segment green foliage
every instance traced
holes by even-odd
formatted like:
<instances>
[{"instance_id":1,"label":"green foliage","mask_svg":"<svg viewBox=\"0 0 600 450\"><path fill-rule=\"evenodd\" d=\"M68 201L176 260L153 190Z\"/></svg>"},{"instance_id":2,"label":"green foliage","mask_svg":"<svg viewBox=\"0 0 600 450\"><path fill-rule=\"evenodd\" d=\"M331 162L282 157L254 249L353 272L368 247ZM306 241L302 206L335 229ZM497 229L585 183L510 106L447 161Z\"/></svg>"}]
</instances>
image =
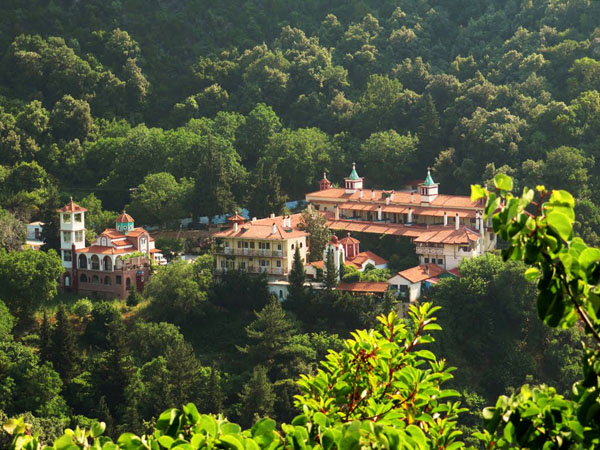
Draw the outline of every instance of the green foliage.
<instances>
[{"instance_id":1,"label":"green foliage","mask_svg":"<svg viewBox=\"0 0 600 450\"><path fill-rule=\"evenodd\" d=\"M11 336L11 334L15 321L14 317L13 317L5 304L0 299L0 341L4 340L8 340Z\"/></svg>"},{"instance_id":2,"label":"green foliage","mask_svg":"<svg viewBox=\"0 0 600 450\"><path fill-rule=\"evenodd\" d=\"M79 299L72 305L71 310L72 313L79 317L80 320L84 320L88 318L91 314L94 308L92 301L86 298L81 298L83 299Z\"/></svg>"},{"instance_id":3,"label":"green foliage","mask_svg":"<svg viewBox=\"0 0 600 450\"><path fill-rule=\"evenodd\" d=\"M325 219L322 215L315 211L306 210L302 212L302 222L297 226L301 229L306 230L309 234L309 248L311 249L309 255L309 261L318 261L322 259L323 251L327 243L331 238L331 231L327 228Z\"/></svg>"},{"instance_id":4,"label":"green foliage","mask_svg":"<svg viewBox=\"0 0 600 450\"><path fill-rule=\"evenodd\" d=\"M324 262L324 270L325 274L324 281L324 285L326 290L330 291L336 287L339 281L339 271L337 267L333 250L330 248L326 254L326 258Z\"/></svg>"},{"instance_id":5,"label":"green foliage","mask_svg":"<svg viewBox=\"0 0 600 450\"><path fill-rule=\"evenodd\" d=\"M511 398L501 397L495 407L486 409L484 413L485 431L478 436L489 448L501 439L503 444L537 448L559 445L590 447L596 444L600 433L598 397L600 390L600 375L596 361L599 355L600 325L597 316L597 301L596 286L600 280L599 270L600 250L587 246L582 239L573 236L574 211L575 201L569 192L561 190L548 191L544 186L537 186L535 190L525 188L521 197L511 194L512 179L498 175L495 180L496 192L489 192L478 186L473 187L472 199L486 199L485 216L491 218L494 231L509 244L502 252L504 259L522 260L529 266L524 275L527 280L538 282L537 311L539 316L549 327L571 328L579 321L594 343L589 347L585 346L580 379L573 385L571 400L558 396L553 388L543 387L531 390L526 385ZM549 417L553 418L550 426L540 427Z\"/></svg>"},{"instance_id":6,"label":"green foliage","mask_svg":"<svg viewBox=\"0 0 600 450\"><path fill-rule=\"evenodd\" d=\"M302 393L296 401L303 413L278 429L274 421L266 418L258 420L250 429L244 430L220 416L201 415L193 404L189 403L181 409L170 409L159 415L153 432L140 437L128 432L121 434L115 443L103 434L107 424L101 422L93 425L90 430L79 429L69 430L54 442L54 448L84 449L87 445L104 450L134 450L145 444L149 448L204 448L220 446L242 449L247 447L256 448L346 448L358 446L365 448L379 448L382 443L388 448L464 448L464 444L456 439L461 435L456 429L456 417L462 410L448 399L459 394L454 391L441 388L441 384L452 377L443 362L438 362L433 354L419 346L434 341L429 332L439 328L431 315L436 309L427 304L411 310L412 332L394 314L380 317L379 329L357 331L345 344L345 349L338 353L331 350L318 376L303 376L298 383ZM245 420L252 421L251 415L269 413L274 401L274 394L263 368L257 367L250 382L240 396ZM21 418L8 420L3 429L15 436L9 450L40 450L38 436L27 432L30 426Z\"/></svg>"},{"instance_id":7,"label":"green foliage","mask_svg":"<svg viewBox=\"0 0 600 450\"><path fill-rule=\"evenodd\" d=\"M8 251L22 249L26 239L26 227L24 223L20 221L8 211L0 209L0 248L3 248Z\"/></svg>"},{"instance_id":8,"label":"green foliage","mask_svg":"<svg viewBox=\"0 0 600 450\"><path fill-rule=\"evenodd\" d=\"M52 249L48 253L33 250L17 251L8 252L0 248L0 277L3 281L0 285L0 294L13 314L23 318L28 317L39 307L53 298L57 294L58 278L63 272L60 258Z\"/></svg>"}]
</instances>

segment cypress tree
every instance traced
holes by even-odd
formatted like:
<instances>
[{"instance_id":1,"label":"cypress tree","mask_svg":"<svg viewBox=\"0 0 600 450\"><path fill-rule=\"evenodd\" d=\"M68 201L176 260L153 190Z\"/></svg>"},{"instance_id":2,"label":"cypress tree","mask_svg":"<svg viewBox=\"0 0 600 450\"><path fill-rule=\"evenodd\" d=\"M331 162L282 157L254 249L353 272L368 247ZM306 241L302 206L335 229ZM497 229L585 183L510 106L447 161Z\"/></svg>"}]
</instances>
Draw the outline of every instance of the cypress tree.
<instances>
[{"instance_id":1,"label":"cypress tree","mask_svg":"<svg viewBox=\"0 0 600 450\"><path fill-rule=\"evenodd\" d=\"M304 302L306 294L304 284L306 276L304 269L304 265L301 257L299 248L296 247L291 271L288 276L289 284L288 291L289 293L287 302L288 301L294 310L298 310Z\"/></svg>"},{"instance_id":2,"label":"cypress tree","mask_svg":"<svg viewBox=\"0 0 600 450\"><path fill-rule=\"evenodd\" d=\"M55 370L60 374L63 381L67 384L76 374L78 362L78 353L75 333L64 306L61 306L58 311L56 325L52 334L51 352L50 359L53 363Z\"/></svg>"},{"instance_id":3,"label":"cypress tree","mask_svg":"<svg viewBox=\"0 0 600 450\"><path fill-rule=\"evenodd\" d=\"M334 252L328 249L325 265L325 278L324 283L326 290L330 291L336 287L338 283L338 270L337 270L334 258Z\"/></svg>"}]
</instances>

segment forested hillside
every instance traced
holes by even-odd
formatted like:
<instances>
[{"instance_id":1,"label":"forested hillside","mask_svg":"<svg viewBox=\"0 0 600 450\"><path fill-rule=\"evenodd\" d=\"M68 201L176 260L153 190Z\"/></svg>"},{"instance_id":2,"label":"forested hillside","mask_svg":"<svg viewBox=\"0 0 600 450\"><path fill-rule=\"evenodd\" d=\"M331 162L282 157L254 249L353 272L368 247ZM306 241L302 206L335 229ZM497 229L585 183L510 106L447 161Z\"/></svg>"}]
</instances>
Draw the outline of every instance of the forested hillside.
<instances>
[{"instance_id":1,"label":"forested hillside","mask_svg":"<svg viewBox=\"0 0 600 450\"><path fill-rule=\"evenodd\" d=\"M324 169L336 183L347 173L353 160L369 186L395 188L432 166L443 192L467 193L470 183L489 181L497 171L512 174L520 184L569 188L579 199L588 199L598 183L597 142L600 78L600 33L596 27L600 13L598 3L585 0L524 2L508 1L287 2L169 2L95 2L41 1L27 8L17 1L3 2L0 18L0 129L2 206L29 217L45 216L57 197L80 199L93 192L109 210L119 210L132 201L130 192L153 173L169 181L160 194L179 201L157 219L142 200L138 212L148 223L168 221L175 215L206 215L232 211L235 205L250 206L252 214L281 208L283 198L298 199L314 188ZM581 229L593 243L600 218L596 205L583 200ZM280 186L280 195L261 205L263 186Z\"/></svg>"}]
</instances>

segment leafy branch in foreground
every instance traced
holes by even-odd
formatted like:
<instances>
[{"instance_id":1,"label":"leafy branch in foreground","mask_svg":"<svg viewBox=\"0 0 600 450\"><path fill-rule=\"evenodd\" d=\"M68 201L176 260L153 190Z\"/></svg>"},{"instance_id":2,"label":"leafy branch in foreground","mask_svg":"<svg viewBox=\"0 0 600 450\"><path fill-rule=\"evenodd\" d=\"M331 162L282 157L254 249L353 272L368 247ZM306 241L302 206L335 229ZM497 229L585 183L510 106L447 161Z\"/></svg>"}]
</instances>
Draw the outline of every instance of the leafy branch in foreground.
<instances>
[{"instance_id":1,"label":"leafy branch in foreground","mask_svg":"<svg viewBox=\"0 0 600 450\"><path fill-rule=\"evenodd\" d=\"M356 331L341 352L330 351L322 369L313 377L305 376L298 382L302 395L297 396L296 404L303 412L289 424L282 424L279 429L274 421L265 417L246 430L220 416L201 415L193 404L187 404L181 409L170 409L161 414L152 434L140 436L125 432L115 442L103 435L105 424L97 423L89 430L68 430L50 446L42 446L37 436L31 435L29 425L22 419L12 419L4 425L4 430L14 435L10 450L191 450L217 448L234 450L283 449L345 449L363 448L400 449L407 448L424 450L431 448L453 450L464 448L464 444L456 439L462 434L456 428L457 415L463 411L458 403L445 400L458 395L454 390L442 390L441 385L452 377L451 370L431 352L420 347L433 341L429 332L440 329L433 314L438 309L427 303L417 307L412 305L408 324L402 322L395 313L380 317L378 329Z\"/></svg>"},{"instance_id":2,"label":"leafy branch in foreground","mask_svg":"<svg viewBox=\"0 0 600 450\"><path fill-rule=\"evenodd\" d=\"M526 187L520 197L512 195L513 181L508 175L500 174L494 178L495 192L489 192L480 186L472 186L472 200L486 200L484 218L491 219L494 232L509 245L501 251L504 259L522 260L531 267L524 273L528 280L538 280L537 312L539 316L548 326L566 328L581 324L593 342L591 348L586 348L582 364L582 379L573 385L573 399L565 399L552 388L541 386L532 389L526 385L511 397L501 396L494 408L487 408L483 411L485 431L476 435L490 448L597 448L600 444L600 321L598 317L600 306L600 250L589 246L573 233L575 201L571 194L562 190L549 191L543 186L537 186L535 190Z\"/></svg>"}]
</instances>

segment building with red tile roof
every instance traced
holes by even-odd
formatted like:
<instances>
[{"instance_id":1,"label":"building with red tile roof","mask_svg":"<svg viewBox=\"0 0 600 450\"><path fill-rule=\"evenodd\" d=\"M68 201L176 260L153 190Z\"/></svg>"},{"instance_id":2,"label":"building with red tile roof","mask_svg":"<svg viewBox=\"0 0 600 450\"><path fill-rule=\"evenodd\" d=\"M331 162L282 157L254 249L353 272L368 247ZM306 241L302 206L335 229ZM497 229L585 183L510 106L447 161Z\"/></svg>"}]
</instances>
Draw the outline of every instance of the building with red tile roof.
<instances>
[{"instance_id":1,"label":"building with red tile roof","mask_svg":"<svg viewBox=\"0 0 600 450\"><path fill-rule=\"evenodd\" d=\"M387 291L389 287L388 282L342 282L337 285L335 289L339 291L350 292L356 294L375 295L379 296L383 296Z\"/></svg>"},{"instance_id":2,"label":"building with red tile roof","mask_svg":"<svg viewBox=\"0 0 600 450\"><path fill-rule=\"evenodd\" d=\"M303 262L307 261L308 239L309 234L303 228L304 223L301 214L296 214L285 216L275 216L273 213L270 217L262 219L253 219L241 224L236 220L230 222L230 227L211 236L216 239L217 245L214 253L217 273L221 273L231 270L241 270L251 273L267 273L272 281L280 279L288 274L291 269L295 251L299 250Z\"/></svg>"},{"instance_id":3,"label":"building with red tile roof","mask_svg":"<svg viewBox=\"0 0 600 450\"><path fill-rule=\"evenodd\" d=\"M149 264L154 263L163 263L164 259L160 250L156 249L154 240L145 229L135 226L133 217L124 212L115 220L115 229L105 229L90 246L85 246L85 210L72 201L57 211L60 215L61 255L62 264L65 270L61 282L63 288L77 292L108 297L126 298L131 287L141 290L149 275Z\"/></svg>"},{"instance_id":4,"label":"building with red tile roof","mask_svg":"<svg viewBox=\"0 0 600 450\"><path fill-rule=\"evenodd\" d=\"M406 237L415 243L417 254L421 263L435 263L446 269L456 268L464 257L476 256L496 248L496 239L489 224L485 224L482 218L483 204L479 201L472 201L468 196L447 195L439 194L439 184L434 181L429 170L425 179L417 185L417 189L404 191L363 189L363 178L359 177L354 163L352 172L345 180L344 188L326 188L306 195L306 201L313 207L325 215L328 227L335 231L383 234Z\"/></svg>"},{"instance_id":5,"label":"building with red tile roof","mask_svg":"<svg viewBox=\"0 0 600 450\"><path fill-rule=\"evenodd\" d=\"M397 291L400 297L410 302L414 302L421 296L423 288L433 284L437 283L439 277L446 273L445 269L435 264L427 263L399 272L387 281L391 289Z\"/></svg>"}]
</instances>

